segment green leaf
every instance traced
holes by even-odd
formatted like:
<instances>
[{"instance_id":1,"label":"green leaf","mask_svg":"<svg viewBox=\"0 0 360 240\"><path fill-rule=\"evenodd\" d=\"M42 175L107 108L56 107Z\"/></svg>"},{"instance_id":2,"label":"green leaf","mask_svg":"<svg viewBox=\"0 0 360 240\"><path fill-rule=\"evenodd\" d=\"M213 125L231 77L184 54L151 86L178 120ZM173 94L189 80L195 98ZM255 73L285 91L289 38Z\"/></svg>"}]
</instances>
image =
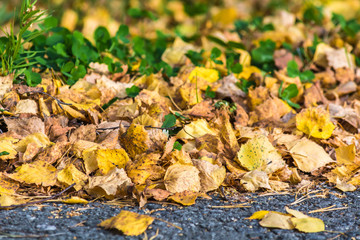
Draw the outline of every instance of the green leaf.
<instances>
[{"instance_id":1,"label":"green leaf","mask_svg":"<svg viewBox=\"0 0 360 240\"><path fill-rule=\"evenodd\" d=\"M28 86L36 86L41 83L42 78L41 77L39 73L36 73L29 69L25 70L24 73L26 78L25 80Z\"/></svg>"},{"instance_id":2,"label":"green leaf","mask_svg":"<svg viewBox=\"0 0 360 240\"><path fill-rule=\"evenodd\" d=\"M181 143L177 141L176 140L173 146L173 150L176 150L174 149L181 151L182 147Z\"/></svg>"},{"instance_id":3,"label":"green leaf","mask_svg":"<svg viewBox=\"0 0 360 240\"><path fill-rule=\"evenodd\" d=\"M139 94L140 90L140 88L134 85L130 88L126 88L126 94L130 97L134 98L135 97Z\"/></svg>"},{"instance_id":4,"label":"green leaf","mask_svg":"<svg viewBox=\"0 0 360 240\"><path fill-rule=\"evenodd\" d=\"M311 5L304 11L303 18L305 22L313 22L318 25L321 25L324 17L323 12L323 7L316 6L312 5Z\"/></svg>"},{"instance_id":5,"label":"green leaf","mask_svg":"<svg viewBox=\"0 0 360 240\"><path fill-rule=\"evenodd\" d=\"M235 63L234 65L230 67L231 72L235 73L237 74L242 72L243 70L243 66L239 63Z\"/></svg>"},{"instance_id":6,"label":"green leaf","mask_svg":"<svg viewBox=\"0 0 360 240\"><path fill-rule=\"evenodd\" d=\"M241 90L247 94L249 90L250 87L256 87L256 83L253 81L247 81L247 80L243 78L238 82L236 82L236 86L240 88Z\"/></svg>"},{"instance_id":7,"label":"green leaf","mask_svg":"<svg viewBox=\"0 0 360 240\"><path fill-rule=\"evenodd\" d=\"M69 82L69 79L67 83L70 85L74 84L78 79L83 78L86 74L86 69L84 65L79 65L77 68L75 67L72 69L70 73L72 77L70 81Z\"/></svg>"},{"instance_id":8,"label":"green leaf","mask_svg":"<svg viewBox=\"0 0 360 240\"><path fill-rule=\"evenodd\" d=\"M71 62L68 62L62 66L61 71L61 72L65 72L67 73L71 72L71 71L75 66L75 64L74 63L70 61Z\"/></svg>"},{"instance_id":9,"label":"green leaf","mask_svg":"<svg viewBox=\"0 0 360 240\"><path fill-rule=\"evenodd\" d=\"M194 50L190 50L185 54L186 58L187 56L195 66L200 66L202 61L203 61L203 59L202 55L204 51L203 48L200 52L192 51Z\"/></svg>"},{"instance_id":10,"label":"green leaf","mask_svg":"<svg viewBox=\"0 0 360 240\"><path fill-rule=\"evenodd\" d=\"M100 26L100 27L97 28L94 33L94 38L96 43L96 47L101 51L103 51L110 48L111 43L110 39L110 35L108 31L105 27Z\"/></svg>"},{"instance_id":11,"label":"green leaf","mask_svg":"<svg viewBox=\"0 0 360 240\"><path fill-rule=\"evenodd\" d=\"M127 25L121 24L117 32L116 33L116 37L124 43L126 44L130 42L126 37L129 35L129 29Z\"/></svg>"},{"instance_id":12,"label":"green leaf","mask_svg":"<svg viewBox=\"0 0 360 240\"><path fill-rule=\"evenodd\" d=\"M301 73L300 74L300 79L302 83L311 83L312 81L315 77L314 73L312 71L308 70L305 71Z\"/></svg>"},{"instance_id":13,"label":"green leaf","mask_svg":"<svg viewBox=\"0 0 360 240\"><path fill-rule=\"evenodd\" d=\"M196 15L201 15L207 13L209 9L208 5L206 3L196 2L198 3L194 2L187 3L185 2L184 6L184 10L186 14L187 14L191 17L198 16Z\"/></svg>"},{"instance_id":14,"label":"green leaf","mask_svg":"<svg viewBox=\"0 0 360 240\"><path fill-rule=\"evenodd\" d=\"M295 60L290 60L292 61L288 61L287 66L287 73L289 77L293 78L299 76L300 72L298 68L298 65Z\"/></svg>"},{"instance_id":15,"label":"green leaf","mask_svg":"<svg viewBox=\"0 0 360 240\"><path fill-rule=\"evenodd\" d=\"M51 29L57 27L58 23L58 19L54 17L50 16L51 17L48 17L45 19L43 24L41 25L43 25L45 29Z\"/></svg>"},{"instance_id":16,"label":"green leaf","mask_svg":"<svg viewBox=\"0 0 360 240\"><path fill-rule=\"evenodd\" d=\"M260 41L260 46L257 48L251 51L252 57L255 63L267 63L273 61L273 54L276 47L276 46L275 42L272 41L268 39L269 40L264 41Z\"/></svg>"},{"instance_id":17,"label":"green leaf","mask_svg":"<svg viewBox=\"0 0 360 240\"><path fill-rule=\"evenodd\" d=\"M221 50L216 47L214 47L211 52L210 58L214 63L218 64L222 64L224 63L220 60L217 60L217 57L218 59L221 55Z\"/></svg>"},{"instance_id":18,"label":"green leaf","mask_svg":"<svg viewBox=\"0 0 360 240\"><path fill-rule=\"evenodd\" d=\"M168 114L166 115L163 123L161 127L162 128L170 128L174 126L176 122L176 118L175 115L174 115L170 113L171 114Z\"/></svg>"},{"instance_id":19,"label":"green leaf","mask_svg":"<svg viewBox=\"0 0 360 240\"><path fill-rule=\"evenodd\" d=\"M209 98L215 98L216 97L216 93L213 91L211 91L211 88L212 87L208 86L205 92L205 96Z\"/></svg>"},{"instance_id":20,"label":"green leaf","mask_svg":"<svg viewBox=\"0 0 360 240\"><path fill-rule=\"evenodd\" d=\"M0 152L0 156L9 155L10 153L5 151L1 151L3 152ZM175 144L174 145L175 147ZM181 145L180 144L180 146L181 146ZM180 149L181 151L181 148Z\"/></svg>"},{"instance_id":21,"label":"green leaf","mask_svg":"<svg viewBox=\"0 0 360 240\"><path fill-rule=\"evenodd\" d=\"M115 102L120 99L118 97L114 97L114 98L109 101L109 102L105 104L101 107L103 111L104 110L105 110Z\"/></svg>"},{"instance_id":22,"label":"green leaf","mask_svg":"<svg viewBox=\"0 0 360 240\"><path fill-rule=\"evenodd\" d=\"M286 88L282 91L283 82L281 82L279 90L279 97L285 101L291 106L298 109L300 108L300 105L292 102L290 99L297 96L298 94L298 90L296 84L291 84Z\"/></svg>"}]
</instances>

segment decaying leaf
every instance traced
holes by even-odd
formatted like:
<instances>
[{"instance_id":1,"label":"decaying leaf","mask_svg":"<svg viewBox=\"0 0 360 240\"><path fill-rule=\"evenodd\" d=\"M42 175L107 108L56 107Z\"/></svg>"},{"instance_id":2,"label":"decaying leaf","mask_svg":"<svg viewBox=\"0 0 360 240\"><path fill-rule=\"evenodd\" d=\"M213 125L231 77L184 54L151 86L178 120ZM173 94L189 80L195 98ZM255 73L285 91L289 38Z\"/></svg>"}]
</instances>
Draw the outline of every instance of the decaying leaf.
<instances>
[{"instance_id":1,"label":"decaying leaf","mask_svg":"<svg viewBox=\"0 0 360 240\"><path fill-rule=\"evenodd\" d=\"M225 178L226 174L226 170L224 166L219 166L208 161L204 160L193 160L194 164L199 171L200 171L199 176L200 176L201 186L203 191L206 192L218 189L218 188L223 182Z\"/></svg>"},{"instance_id":2,"label":"decaying leaf","mask_svg":"<svg viewBox=\"0 0 360 240\"><path fill-rule=\"evenodd\" d=\"M294 160L297 167L301 170L307 172L311 172L331 162L334 162L321 146L310 140L306 138L303 138L288 145L292 145L288 149L291 155Z\"/></svg>"},{"instance_id":3,"label":"decaying leaf","mask_svg":"<svg viewBox=\"0 0 360 240\"><path fill-rule=\"evenodd\" d=\"M200 192L201 186L199 174L200 173L198 169L194 166L178 164L174 164L168 168L165 174L164 181L166 189L171 192L174 193L186 191Z\"/></svg>"},{"instance_id":4,"label":"decaying leaf","mask_svg":"<svg viewBox=\"0 0 360 240\"><path fill-rule=\"evenodd\" d=\"M189 206L195 204L195 202L199 194L198 192L188 191L186 190L182 192L178 192L174 194L169 197L168 198L168 199L173 201L177 203L179 203L185 206Z\"/></svg>"},{"instance_id":5,"label":"decaying leaf","mask_svg":"<svg viewBox=\"0 0 360 240\"><path fill-rule=\"evenodd\" d=\"M155 219L151 217L146 215L143 215L133 212L122 210L117 216L107 219L103 221L98 225L107 229L114 228L118 230L123 232L126 235L132 236L136 236L141 234L146 231L148 227L154 220Z\"/></svg>"},{"instance_id":6,"label":"decaying leaf","mask_svg":"<svg viewBox=\"0 0 360 240\"><path fill-rule=\"evenodd\" d=\"M92 195L99 197L104 196L110 199L116 196L122 197L126 195L127 186L128 188L132 183L130 178L127 175L124 169L115 168L110 171L104 176L97 176L89 178L88 192Z\"/></svg>"},{"instance_id":7,"label":"decaying leaf","mask_svg":"<svg viewBox=\"0 0 360 240\"><path fill-rule=\"evenodd\" d=\"M254 192L260 188L271 189L271 187L269 184L269 178L266 173L261 171L255 170L254 170L247 173L242 177L240 182L242 185L247 191Z\"/></svg>"}]
</instances>

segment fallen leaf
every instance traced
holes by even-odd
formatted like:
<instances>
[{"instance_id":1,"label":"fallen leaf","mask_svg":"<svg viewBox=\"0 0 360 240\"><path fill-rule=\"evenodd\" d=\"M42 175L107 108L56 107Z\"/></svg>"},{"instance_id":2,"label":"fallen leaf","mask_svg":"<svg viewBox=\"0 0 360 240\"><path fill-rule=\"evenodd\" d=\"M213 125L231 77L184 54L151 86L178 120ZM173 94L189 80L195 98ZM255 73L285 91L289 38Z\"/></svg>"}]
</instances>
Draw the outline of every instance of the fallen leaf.
<instances>
[{"instance_id":1,"label":"fallen leaf","mask_svg":"<svg viewBox=\"0 0 360 240\"><path fill-rule=\"evenodd\" d=\"M187 206L194 205L196 200L199 195L199 193L191 191L184 190L186 191L178 192L174 194L169 197L168 196L168 200L171 200L177 203L179 203L185 206Z\"/></svg>"},{"instance_id":2,"label":"fallen leaf","mask_svg":"<svg viewBox=\"0 0 360 240\"><path fill-rule=\"evenodd\" d=\"M335 125L331 122L329 112L326 111L320 108L308 108L303 110L296 115L296 125L297 129L312 137L324 139L328 139L331 135L334 129L335 129Z\"/></svg>"},{"instance_id":3,"label":"fallen leaf","mask_svg":"<svg viewBox=\"0 0 360 240\"><path fill-rule=\"evenodd\" d=\"M82 198L75 196L73 196L70 198L62 200L63 203L70 204L86 204L90 203L86 200Z\"/></svg>"},{"instance_id":4,"label":"fallen leaf","mask_svg":"<svg viewBox=\"0 0 360 240\"><path fill-rule=\"evenodd\" d=\"M76 183L76 185L74 187L75 190L79 191L85 185L85 181L89 178L85 174L77 169L74 164L68 164L64 169L60 170L57 174L57 179L60 183L65 184L66 187L72 185L70 184Z\"/></svg>"},{"instance_id":5,"label":"fallen leaf","mask_svg":"<svg viewBox=\"0 0 360 240\"><path fill-rule=\"evenodd\" d=\"M261 226L271 228L290 229L294 229L294 226L291 220L291 216L286 215L282 213L278 212L271 211L263 217L261 221L259 223Z\"/></svg>"},{"instance_id":6,"label":"fallen leaf","mask_svg":"<svg viewBox=\"0 0 360 240\"><path fill-rule=\"evenodd\" d=\"M235 159L241 166L250 171L253 170L265 171L267 173L272 173L281 168L285 166L285 163L280 155L270 142L266 136L262 135L258 135L248 141L246 144L242 145Z\"/></svg>"},{"instance_id":7,"label":"fallen leaf","mask_svg":"<svg viewBox=\"0 0 360 240\"><path fill-rule=\"evenodd\" d=\"M175 165L170 166L166 171L164 179L164 182L166 189L172 193L187 191L199 192L201 190L201 186L199 174L200 173L198 169L194 166L178 164L173 164Z\"/></svg>"},{"instance_id":8,"label":"fallen leaf","mask_svg":"<svg viewBox=\"0 0 360 240\"><path fill-rule=\"evenodd\" d=\"M105 228L105 229L109 229L114 228L118 230L123 232L125 235L132 236L137 236L145 232L149 225L151 225L154 220L155 219L151 217L146 215L143 215L133 212L122 210L117 216L107 219L103 221L98 225Z\"/></svg>"},{"instance_id":9,"label":"fallen leaf","mask_svg":"<svg viewBox=\"0 0 360 240\"><path fill-rule=\"evenodd\" d=\"M28 184L32 184L41 185L45 187L48 186L54 186L56 182L56 168L46 162L40 160L29 164L24 164L19 167L15 173L10 174L6 174L6 176L14 180Z\"/></svg>"},{"instance_id":10,"label":"fallen leaf","mask_svg":"<svg viewBox=\"0 0 360 240\"><path fill-rule=\"evenodd\" d=\"M303 138L299 140L292 143L288 149L291 155L294 160L297 167L302 171L311 172L319 168L324 166L329 163L334 162L321 146L310 140L306 138Z\"/></svg>"},{"instance_id":11,"label":"fallen leaf","mask_svg":"<svg viewBox=\"0 0 360 240\"><path fill-rule=\"evenodd\" d=\"M89 178L88 192L92 195L98 197L106 196L109 200L116 196L123 197L127 195L127 188L132 184L131 180L127 175L124 169L115 168L106 174L108 175L102 176L97 176Z\"/></svg>"},{"instance_id":12,"label":"fallen leaf","mask_svg":"<svg viewBox=\"0 0 360 240\"><path fill-rule=\"evenodd\" d=\"M261 171L254 170L247 173L241 178L240 182L242 185L247 191L254 192L260 188L271 189L270 185L269 184L269 178L266 173Z\"/></svg>"}]
</instances>

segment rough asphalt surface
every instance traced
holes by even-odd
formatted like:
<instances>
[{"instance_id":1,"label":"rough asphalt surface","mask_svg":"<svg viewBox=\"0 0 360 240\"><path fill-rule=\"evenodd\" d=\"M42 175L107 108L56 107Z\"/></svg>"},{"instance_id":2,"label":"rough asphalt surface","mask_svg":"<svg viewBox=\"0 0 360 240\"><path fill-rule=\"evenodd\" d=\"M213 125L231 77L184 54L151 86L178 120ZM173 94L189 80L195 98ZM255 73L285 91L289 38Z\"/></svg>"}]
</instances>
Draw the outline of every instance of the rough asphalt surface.
<instances>
[{"instance_id":1,"label":"rough asphalt surface","mask_svg":"<svg viewBox=\"0 0 360 240\"><path fill-rule=\"evenodd\" d=\"M91 203L87 205L68 205L56 203L49 203L10 210L0 210L0 239L29 239L33 238L42 239L143 239L147 236L148 240L155 235L158 228L158 234L155 239L284 239L360 239L360 191L341 193L336 190L330 190L326 198L318 197L309 198L297 204L289 205L295 201L295 195L244 195L245 202L249 202L249 208L214 208L214 206L237 204L242 202L226 201L216 194L212 196L213 200L199 199L195 205L187 207L180 207L172 205L165 205L148 203L143 211L136 207L123 207L106 205L98 202ZM322 219L325 223L326 231L318 233L303 233L293 230L270 229L261 227L258 220L250 220L244 219L250 216L256 211L263 210L271 210L285 212L285 206L298 210L306 214L310 211L331 206L335 208L348 208L332 211L307 214ZM123 236L121 232L114 230L106 230L96 226L102 221L118 214L123 209L148 214L182 228L181 230L163 221L155 220L146 233L136 237Z\"/></svg>"}]
</instances>

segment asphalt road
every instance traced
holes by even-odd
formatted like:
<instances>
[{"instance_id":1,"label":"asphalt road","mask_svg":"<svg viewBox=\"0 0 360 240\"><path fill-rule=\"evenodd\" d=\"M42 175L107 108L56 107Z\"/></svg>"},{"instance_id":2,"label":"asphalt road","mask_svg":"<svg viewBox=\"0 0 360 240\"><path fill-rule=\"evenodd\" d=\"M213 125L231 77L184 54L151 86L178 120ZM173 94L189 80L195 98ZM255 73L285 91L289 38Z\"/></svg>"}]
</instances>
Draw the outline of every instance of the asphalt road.
<instances>
[{"instance_id":1,"label":"asphalt road","mask_svg":"<svg viewBox=\"0 0 360 240\"><path fill-rule=\"evenodd\" d=\"M299 203L292 204L295 200L295 195L265 195L249 194L241 196L242 201L226 201L216 194L212 196L213 200L199 199L195 205L187 207L179 207L174 205L150 203L142 210L135 206L112 206L98 202L94 202L87 205L69 205L57 203L48 203L10 210L0 210L0 239L29 239L33 238L42 239L139 239L150 238L156 235L156 239L293 239L360 239L360 191L342 193L336 190L331 190L327 193L315 192L304 198L297 198ZM244 219L250 216L256 211L263 210L271 210L285 212L285 206L298 210L306 214L310 211L331 206L339 210L312 213L308 215L322 219L326 226L326 231L318 233L302 233L295 230L270 229L261 227L258 220L250 220ZM146 236L142 235L135 237L124 236L121 232L114 230L106 230L96 226L102 221L118 214L123 209L150 215L157 218L146 232ZM220 208L215 206L225 206L237 204L247 202L250 207L226 208Z\"/></svg>"}]
</instances>

